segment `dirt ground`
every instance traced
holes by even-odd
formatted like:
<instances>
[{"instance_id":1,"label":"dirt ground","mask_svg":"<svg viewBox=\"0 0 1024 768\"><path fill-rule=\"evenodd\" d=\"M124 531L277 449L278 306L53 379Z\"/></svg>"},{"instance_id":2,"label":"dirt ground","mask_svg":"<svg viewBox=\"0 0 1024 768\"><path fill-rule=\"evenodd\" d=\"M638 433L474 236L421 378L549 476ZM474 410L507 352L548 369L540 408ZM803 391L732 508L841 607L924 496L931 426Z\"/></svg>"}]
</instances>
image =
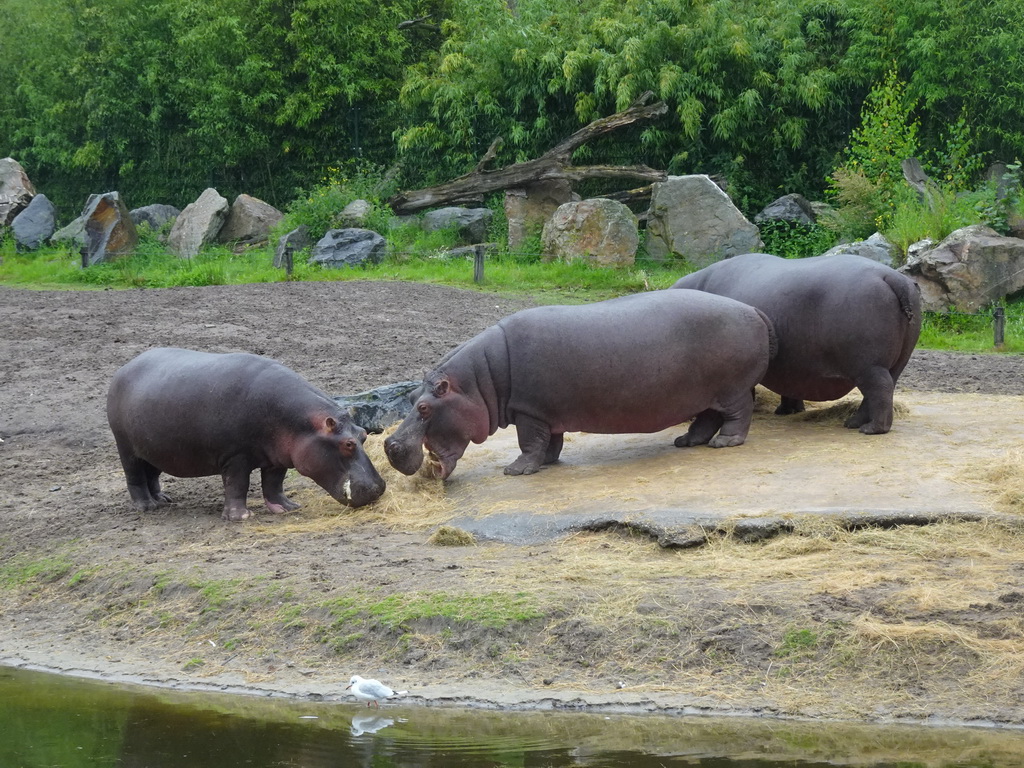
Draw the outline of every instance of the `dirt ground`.
<instances>
[{"instance_id":1,"label":"dirt ground","mask_svg":"<svg viewBox=\"0 0 1024 768\"><path fill-rule=\"evenodd\" d=\"M1024 723L1024 561L1012 485L1021 467L1019 445L992 445L992 474L974 484L976 467L951 480L979 487L1006 516L988 521L848 530L812 516L795 522L792 534L752 545L726 536L700 548L668 550L645 538L614 530L525 545L481 542L475 546L441 547L427 542L433 529L461 513L439 484L404 480L388 469L389 501L350 513L296 475L285 485L305 507L285 517L265 513L254 476L253 519L239 525L222 522L220 478L165 481L176 503L146 515L132 510L104 412L106 387L115 369L153 345L251 352L278 359L330 394L350 394L393 382L418 378L448 350L531 300L427 285L384 282L336 282L126 291L58 292L0 289L0 660L120 680L342 700L348 675L377 676L409 691L411 703L499 707L728 712L852 719ZM978 430L971 414L982 401L1015 425L1024 422L1024 357L916 351L898 393L949 393L929 406L964 419L948 432ZM886 459L886 437L871 439L885 473L912 478L916 468ZM764 498L764 508L785 508L785 499ZM830 483L805 472L800 484Z\"/></svg>"}]
</instances>

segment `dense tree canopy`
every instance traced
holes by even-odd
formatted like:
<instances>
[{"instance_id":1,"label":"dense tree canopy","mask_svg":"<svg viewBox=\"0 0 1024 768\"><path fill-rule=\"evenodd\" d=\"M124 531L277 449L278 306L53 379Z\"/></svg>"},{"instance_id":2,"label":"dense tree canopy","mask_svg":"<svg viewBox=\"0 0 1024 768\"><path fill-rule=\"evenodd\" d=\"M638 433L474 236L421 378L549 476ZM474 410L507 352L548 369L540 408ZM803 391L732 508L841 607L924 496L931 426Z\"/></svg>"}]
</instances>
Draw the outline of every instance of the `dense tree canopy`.
<instances>
[{"instance_id":1,"label":"dense tree canopy","mask_svg":"<svg viewBox=\"0 0 1024 768\"><path fill-rule=\"evenodd\" d=\"M118 188L134 206L158 201L184 205L210 184L226 195L246 191L283 206L300 187L319 182L327 168L356 158L386 165L401 158L409 186L439 181L469 170L496 135L505 139L501 163L535 157L587 122L622 109L647 89L669 105L669 114L656 122L579 150L611 163L644 163L678 173L705 172L727 176L739 203L749 209L784 191L820 192L842 158L871 89L893 72L915 109L917 147L924 153L949 154L949 126L963 120L956 150L1009 161L1024 155L1024 9L1019 0L516 0L28 0L0 3L0 68L7 84L0 92L0 156L15 156L52 198L77 207L89 192ZM423 16L429 23L401 26Z\"/></svg>"}]
</instances>

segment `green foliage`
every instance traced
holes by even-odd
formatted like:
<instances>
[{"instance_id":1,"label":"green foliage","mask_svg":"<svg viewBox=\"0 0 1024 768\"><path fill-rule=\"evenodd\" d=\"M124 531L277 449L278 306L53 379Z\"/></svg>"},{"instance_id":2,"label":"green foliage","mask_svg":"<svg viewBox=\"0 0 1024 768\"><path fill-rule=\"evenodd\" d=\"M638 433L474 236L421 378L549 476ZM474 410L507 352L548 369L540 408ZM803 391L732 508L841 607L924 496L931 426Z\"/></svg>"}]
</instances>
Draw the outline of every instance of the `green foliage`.
<instances>
[{"instance_id":1,"label":"green foliage","mask_svg":"<svg viewBox=\"0 0 1024 768\"><path fill-rule=\"evenodd\" d=\"M893 213L889 217L886 227L882 231L887 240L895 246L901 254L905 255L910 245L921 240L929 239L937 243L957 229L983 222L977 209L976 196L954 194L950 187L945 185L932 185L925 200L908 187L897 192L894 199Z\"/></svg>"},{"instance_id":2,"label":"green foliage","mask_svg":"<svg viewBox=\"0 0 1024 768\"><path fill-rule=\"evenodd\" d=\"M297 197L289 206L284 220L274 231L283 234L303 225L308 226L310 237L315 243L330 229L340 227L339 214L348 204L358 199L363 199L374 205L374 211L366 223L366 227L380 232L388 232L391 216L384 202L387 197L395 191L394 182L388 179L380 167L361 161L351 161L328 167L322 181L305 193L300 191Z\"/></svg>"},{"instance_id":3,"label":"green foliage","mask_svg":"<svg viewBox=\"0 0 1024 768\"><path fill-rule=\"evenodd\" d=\"M818 224L808 225L792 222L768 220L758 225L765 252L786 258L803 258L817 256L828 250L836 244L836 234L832 229Z\"/></svg>"},{"instance_id":4,"label":"green foliage","mask_svg":"<svg viewBox=\"0 0 1024 768\"><path fill-rule=\"evenodd\" d=\"M890 70L883 81L873 87L862 107L860 126L853 131L842 163L829 179L831 191L844 212L840 214L839 229L841 235L859 238L869 235L887 222L895 207L895 197L905 186L901 165L903 160L917 156L919 122L912 116L917 103L908 96L905 83L899 80L895 70Z\"/></svg>"}]
</instances>

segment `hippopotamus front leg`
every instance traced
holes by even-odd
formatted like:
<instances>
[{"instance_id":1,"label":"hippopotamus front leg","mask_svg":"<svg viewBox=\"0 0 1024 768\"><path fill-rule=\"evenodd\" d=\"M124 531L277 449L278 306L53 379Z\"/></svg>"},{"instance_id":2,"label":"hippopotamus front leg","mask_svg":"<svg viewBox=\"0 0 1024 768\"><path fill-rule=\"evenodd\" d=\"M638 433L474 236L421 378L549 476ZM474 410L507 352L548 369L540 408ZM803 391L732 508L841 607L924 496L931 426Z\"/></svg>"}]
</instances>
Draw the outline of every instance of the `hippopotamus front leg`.
<instances>
[{"instance_id":1,"label":"hippopotamus front leg","mask_svg":"<svg viewBox=\"0 0 1024 768\"><path fill-rule=\"evenodd\" d=\"M517 431L517 436L521 454L515 461L504 469L505 475L519 475L536 473L542 465L557 460L561 450L563 440L562 435L552 435L549 425L539 419L518 413L514 421Z\"/></svg>"},{"instance_id":2,"label":"hippopotamus front leg","mask_svg":"<svg viewBox=\"0 0 1024 768\"><path fill-rule=\"evenodd\" d=\"M280 514L298 509L301 505L291 500L284 493L283 484L288 468L261 469L261 482L266 509L275 514Z\"/></svg>"},{"instance_id":3,"label":"hippopotamus front leg","mask_svg":"<svg viewBox=\"0 0 1024 768\"><path fill-rule=\"evenodd\" d=\"M868 370L865 375L854 382L863 394L863 399L857 411L844 422L844 426L851 429L857 429L864 434L884 434L890 432L893 416L893 404L894 382L891 374L886 368L875 367Z\"/></svg>"}]
</instances>

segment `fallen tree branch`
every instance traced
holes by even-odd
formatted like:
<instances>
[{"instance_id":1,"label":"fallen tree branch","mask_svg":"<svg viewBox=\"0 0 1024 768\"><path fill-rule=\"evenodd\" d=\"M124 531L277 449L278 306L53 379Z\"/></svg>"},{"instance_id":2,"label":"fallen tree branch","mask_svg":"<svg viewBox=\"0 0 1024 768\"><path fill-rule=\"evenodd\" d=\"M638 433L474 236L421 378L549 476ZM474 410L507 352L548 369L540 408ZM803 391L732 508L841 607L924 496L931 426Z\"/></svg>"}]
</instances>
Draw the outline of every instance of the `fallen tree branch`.
<instances>
[{"instance_id":1,"label":"fallen tree branch","mask_svg":"<svg viewBox=\"0 0 1024 768\"><path fill-rule=\"evenodd\" d=\"M610 116L595 120L537 158L495 170L485 169L501 146L497 138L472 172L446 183L418 190L399 192L387 201L396 214L405 215L436 207L478 200L487 194L506 189L528 186L540 181L553 180L565 180L573 182L596 178L625 179L638 179L649 182L666 180L667 173L644 165L624 166L593 165L577 167L570 165L572 153L585 143L618 129L663 115L668 109L664 102L645 105L652 95L649 91L635 101L628 109Z\"/></svg>"}]
</instances>

